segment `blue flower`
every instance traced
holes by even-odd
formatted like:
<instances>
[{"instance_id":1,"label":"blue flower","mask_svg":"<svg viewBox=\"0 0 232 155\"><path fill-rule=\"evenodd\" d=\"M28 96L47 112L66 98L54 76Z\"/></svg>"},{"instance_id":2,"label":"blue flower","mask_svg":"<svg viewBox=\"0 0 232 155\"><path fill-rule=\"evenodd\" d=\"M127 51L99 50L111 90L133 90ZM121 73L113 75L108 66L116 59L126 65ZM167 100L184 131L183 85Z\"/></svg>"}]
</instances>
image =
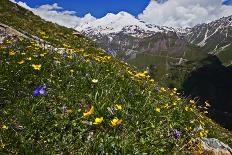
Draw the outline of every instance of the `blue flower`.
<instances>
[{"instance_id":1,"label":"blue flower","mask_svg":"<svg viewBox=\"0 0 232 155\"><path fill-rule=\"evenodd\" d=\"M32 96L35 96L33 97L40 95L45 95L46 93L45 87L41 86L37 86L35 90L33 92Z\"/></svg>"},{"instance_id":2,"label":"blue flower","mask_svg":"<svg viewBox=\"0 0 232 155\"><path fill-rule=\"evenodd\" d=\"M181 136L181 131L180 131L176 129L173 130L173 134L175 138L175 139L179 139Z\"/></svg>"}]
</instances>

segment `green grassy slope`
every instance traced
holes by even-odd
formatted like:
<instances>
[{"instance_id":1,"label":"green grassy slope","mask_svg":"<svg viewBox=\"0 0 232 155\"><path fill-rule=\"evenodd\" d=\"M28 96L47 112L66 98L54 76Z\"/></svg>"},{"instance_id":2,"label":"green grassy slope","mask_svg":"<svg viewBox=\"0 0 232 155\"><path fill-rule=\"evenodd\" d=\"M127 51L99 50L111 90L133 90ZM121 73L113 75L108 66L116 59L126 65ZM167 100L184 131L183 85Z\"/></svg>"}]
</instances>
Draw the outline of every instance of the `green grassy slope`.
<instances>
[{"instance_id":1,"label":"green grassy slope","mask_svg":"<svg viewBox=\"0 0 232 155\"><path fill-rule=\"evenodd\" d=\"M65 52L51 51L55 49L44 49L43 47L28 40L17 40L17 38L9 38L0 45L0 115L0 154L89 154L93 153L132 154L150 153L151 154L161 154L201 152L201 145L196 139L203 136L217 138L232 146L231 133L220 127L209 119L204 114L205 110L197 108L193 102L181 98L177 95L176 90L171 90L160 86L144 72L138 72L133 68L107 55L100 50L94 49L91 41L87 41L84 37L75 37L66 32L72 30L57 26L55 27L61 36L51 33L56 25L41 21L44 25L42 30L46 33L41 35L41 30L39 25L33 31L29 31L23 23L18 22L21 16L17 15L12 18L6 18L9 16L4 16L5 20L1 22L27 32L31 34L36 32L41 37L50 42L54 46L64 46L63 43L67 44ZM6 10L11 10L12 4L6 0L2 0L0 4L4 10L0 10L0 14L6 14ZM32 95L37 86L42 86L46 93L40 90L41 95L35 96ZM23 18L40 19L30 13L30 17ZM59 40L59 36L63 41L60 42L52 40ZM76 40L68 40L69 36ZM182 133L177 135L176 130ZM86 41L86 44L78 44ZM23 12L25 10L19 7ZM47 40L44 36L48 36Z\"/></svg>"}]
</instances>

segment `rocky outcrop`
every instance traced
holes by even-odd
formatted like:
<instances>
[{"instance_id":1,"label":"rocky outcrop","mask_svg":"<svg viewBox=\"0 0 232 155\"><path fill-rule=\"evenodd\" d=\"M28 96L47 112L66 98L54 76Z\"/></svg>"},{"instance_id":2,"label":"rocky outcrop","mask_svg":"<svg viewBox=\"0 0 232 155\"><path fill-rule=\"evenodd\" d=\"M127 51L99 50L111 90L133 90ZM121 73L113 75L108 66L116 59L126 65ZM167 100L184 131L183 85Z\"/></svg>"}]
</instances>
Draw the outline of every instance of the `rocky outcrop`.
<instances>
[{"instance_id":1,"label":"rocky outcrop","mask_svg":"<svg viewBox=\"0 0 232 155\"><path fill-rule=\"evenodd\" d=\"M232 149L227 145L217 139L213 138L202 138L201 140L203 145L204 153L204 154L211 155L232 155Z\"/></svg>"}]
</instances>

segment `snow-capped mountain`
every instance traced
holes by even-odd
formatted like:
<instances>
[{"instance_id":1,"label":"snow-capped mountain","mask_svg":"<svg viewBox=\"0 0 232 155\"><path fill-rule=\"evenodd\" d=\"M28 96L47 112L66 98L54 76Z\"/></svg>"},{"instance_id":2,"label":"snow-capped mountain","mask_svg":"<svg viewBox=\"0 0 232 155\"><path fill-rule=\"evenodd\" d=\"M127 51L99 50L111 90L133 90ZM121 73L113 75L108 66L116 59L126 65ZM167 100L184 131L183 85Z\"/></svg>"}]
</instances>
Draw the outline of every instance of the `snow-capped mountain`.
<instances>
[{"instance_id":1,"label":"snow-capped mountain","mask_svg":"<svg viewBox=\"0 0 232 155\"><path fill-rule=\"evenodd\" d=\"M232 63L232 16L227 16L229 17L224 17L222 18L206 24L201 24L197 25L190 29L186 35L187 40L191 43L199 46L206 50L208 53L216 55L220 58L223 63L227 65L231 65Z\"/></svg>"},{"instance_id":2,"label":"snow-capped mountain","mask_svg":"<svg viewBox=\"0 0 232 155\"><path fill-rule=\"evenodd\" d=\"M221 60L227 65L231 63L232 58L230 53L227 49L232 49L232 16L222 18L218 20L214 21L210 23L205 23L197 25L191 28L175 28L163 26L152 25L140 20L128 13L124 12L121 12L117 14L108 13L105 17L87 22L83 23L79 26L76 27L76 30L100 43L105 50L114 56L121 55L123 51L126 58L130 57L134 58L137 53L145 52L149 52L156 53L164 50L168 50L168 54L173 54L173 51L179 51L179 53L185 53L187 46L192 44L196 45L200 47L207 53L218 55L220 58L225 59L223 55L227 55L226 60Z\"/></svg>"},{"instance_id":3,"label":"snow-capped mountain","mask_svg":"<svg viewBox=\"0 0 232 155\"><path fill-rule=\"evenodd\" d=\"M163 32L174 31L174 28L162 27L146 23L138 19L130 14L126 12L121 12L117 14L108 13L105 17L89 22L82 23L81 25L76 27L75 29L89 36L103 35L116 34L122 32L126 34L128 34L135 37L146 37L158 32Z\"/></svg>"}]
</instances>

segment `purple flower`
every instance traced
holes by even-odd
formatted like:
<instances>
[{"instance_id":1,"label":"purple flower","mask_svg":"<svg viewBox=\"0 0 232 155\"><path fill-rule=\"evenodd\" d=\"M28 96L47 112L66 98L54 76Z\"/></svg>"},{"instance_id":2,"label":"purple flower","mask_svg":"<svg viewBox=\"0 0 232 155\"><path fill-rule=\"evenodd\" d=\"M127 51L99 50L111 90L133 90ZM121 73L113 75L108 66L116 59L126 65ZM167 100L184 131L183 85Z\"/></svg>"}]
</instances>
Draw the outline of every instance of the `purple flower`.
<instances>
[{"instance_id":1,"label":"purple flower","mask_svg":"<svg viewBox=\"0 0 232 155\"><path fill-rule=\"evenodd\" d=\"M180 131L176 129L173 130L173 134L175 138L175 139L179 139L181 136L181 131Z\"/></svg>"},{"instance_id":2,"label":"purple flower","mask_svg":"<svg viewBox=\"0 0 232 155\"><path fill-rule=\"evenodd\" d=\"M42 86L37 86L35 90L33 92L32 96L35 96L33 97L40 95L45 95L46 93L46 91L44 87Z\"/></svg>"}]
</instances>

